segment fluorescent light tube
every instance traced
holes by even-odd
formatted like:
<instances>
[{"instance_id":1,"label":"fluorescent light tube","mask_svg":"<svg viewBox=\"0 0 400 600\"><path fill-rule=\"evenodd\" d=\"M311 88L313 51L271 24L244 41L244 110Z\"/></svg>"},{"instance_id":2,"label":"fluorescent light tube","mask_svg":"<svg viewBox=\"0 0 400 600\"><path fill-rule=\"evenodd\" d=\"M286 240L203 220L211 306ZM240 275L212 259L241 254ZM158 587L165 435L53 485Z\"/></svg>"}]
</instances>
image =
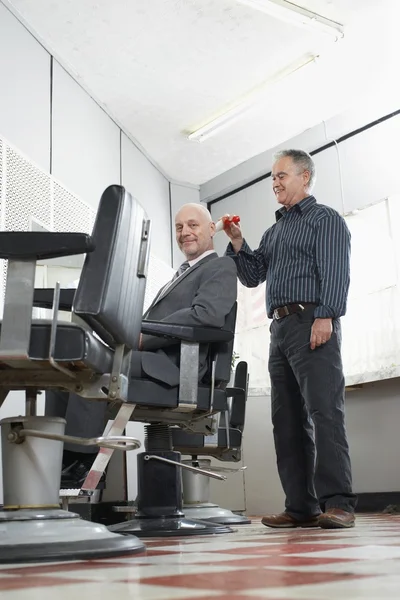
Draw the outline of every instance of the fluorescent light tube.
<instances>
[{"instance_id":1,"label":"fluorescent light tube","mask_svg":"<svg viewBox=\"0 0 400 600\"><path fill-rule=\"evenodd\" d=\"M319 56L307 55L274 75L260 86L253 90L240 102L230 108L199 128L187 135L188 140L202 142L208 138L218 133L223 129L228 126L245 112L259 101L261 94L280 81L306 66L316 62Z\"/></svg>"},{"instance_id":2,"label":"fluorescent light tube","mask_svg":"<svg viewBox=\"0 0 400 600\"><path fill-rule=\"evenodd\" d=\"M256 10L261 11L270 16L296 26L305 27L333 36L337 39L343 37L343 25L295 4L287 0L236 0L241 4L248 6Z\"/></svg>"}]
</instances>

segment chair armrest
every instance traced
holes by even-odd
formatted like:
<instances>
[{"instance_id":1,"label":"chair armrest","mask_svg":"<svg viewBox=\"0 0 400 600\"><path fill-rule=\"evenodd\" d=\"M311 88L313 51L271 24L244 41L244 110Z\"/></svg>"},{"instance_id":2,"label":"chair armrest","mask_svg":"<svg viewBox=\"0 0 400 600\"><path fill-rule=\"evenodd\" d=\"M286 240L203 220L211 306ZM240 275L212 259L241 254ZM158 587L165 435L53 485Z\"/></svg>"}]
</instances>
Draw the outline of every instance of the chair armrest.
<instances>
[{"instance_id":1,"label":"chair armrest","mask_svg":"<svg viewBox=\"0 0 400 600\"><path fill-rule=\"evenodd\" d=\"M243 432L245 421L246 406L247 400L246 390L238 388L227 388L226 393L228 398L232 398L231 410L229 426L232 428L236 428Z\"/></svg>"},{"instance_id":2,"label":"chair armrest","mask_svg":"<svg viewBox=\"0 0 400 600\"><path fill-rule=\"evenodd\" d=\"M226 388L227 396L232 398L230 421L230 427L238 429L243 432L245 421L248 388L248 364L244 361L240 361L236 368L234 382L234 387Z\"/></svg>"},{"instance_id":3,"label":"chair armrest","mask_svg":"<svg viewBox=\"0 0 400 600\"><path fill-rule=\"evenodd\" d=\"M0 232L0 258L4 259L25 260L42 260L61 257L88 253L93 251L95 247L93 240L89 235L81 233L27 232L3 232Z\"/></svg>"},{"instance_id":4,"label":"chair armrest","mask_svg":"<svg viewBox=\"0 0 400 600\"><path fill-rule=\"evenodd\" d=\"M234 333L230 331L211 327L195 327L152 321L142 321L142 325L141 329L142 333L159 337L163 337L175 339L179 341L198 343L203 343L226 342L233 339Z\"/></svg>"},{"instance_id":5,"label":"chair armrest","mask_svg":"<svg viewBox=\"0 0 400 600\"><path fill-rule=\"evenodd\" d=\"M227 387L226 390L227 397L231 398L235 398L238 397L242 398L244 397L246 393L244 389L236 387Z\"/></svg>"},{"instance_id":6,"label":"chair armrest","mask_svg":"<svg viewBox=\"0 0 400 600\"><path fill-rule=\"evenodd\" d=\"M38 289L36 288L34 291L34 295L33 306L46 309L52 309L53 303L54 289L50 288ZM72 289L60 289L60 297L59 310L71 312L74 298L76 290L71 288Z\"/></svg>"}]
</instances>

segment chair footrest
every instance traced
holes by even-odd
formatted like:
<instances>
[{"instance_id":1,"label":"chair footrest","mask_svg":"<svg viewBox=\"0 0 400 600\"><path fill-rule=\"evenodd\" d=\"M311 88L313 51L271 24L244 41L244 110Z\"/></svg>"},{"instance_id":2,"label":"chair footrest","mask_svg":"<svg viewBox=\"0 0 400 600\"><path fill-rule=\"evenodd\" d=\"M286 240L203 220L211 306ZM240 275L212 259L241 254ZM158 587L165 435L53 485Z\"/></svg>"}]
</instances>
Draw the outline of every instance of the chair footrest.
<instances>
[{"instance_id":1,"label":"chair footrest","mask_svg":"<svg viewBox=\"0 0 400 600\"><path fill-rule=\"evenodd\" d=\"M63 498L68 497L77 497L81 495L81 489L75 489L69 488L71 489L61 489L59 493L59 496Z\"/></svg>"},{"instance_id":2,"label":"chair footrest","mask_svg":"<svg viewBox=\"0 0 400 600\"><path fill-rule=\"evenodd\" d=\"M100 501L102 496L102 489L90 490L83 490L79 488L68 488L64 489L61 489L59 493L59 497L61 501L71 501L75 500L77 502L89 502L91 503Z\"/></svg>"}]
</instances>

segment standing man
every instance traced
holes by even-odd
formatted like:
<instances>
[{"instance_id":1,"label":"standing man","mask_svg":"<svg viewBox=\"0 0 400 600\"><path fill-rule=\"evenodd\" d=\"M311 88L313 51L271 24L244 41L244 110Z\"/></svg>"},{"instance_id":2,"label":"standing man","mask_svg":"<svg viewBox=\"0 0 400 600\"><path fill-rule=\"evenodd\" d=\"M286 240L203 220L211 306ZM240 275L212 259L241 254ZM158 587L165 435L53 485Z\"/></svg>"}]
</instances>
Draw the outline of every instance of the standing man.
<instances>
[{"instance_id":1,"label":"standing man","mask_svg":"<svg viewBox=\"0 0 400 600\"><path fill-rule=\"evenodd\" d=\"M261 521L265 526L279 528L308 527L338 528L355 526L356 497L352 492L351 467L344 418L345 385L341 357L341 332L340 317L345 315L349 284L350 234L343 218L334 210L318 203L310 193L315 179L315 166L309 154L300 150L284 150L275 155L272 173L273 190L281 207L276 213L276 223L265 232L257 250L252 251L242 236L241 228L233 223L226 231L231 240L226 253L236 260L240 282L247 287L255 287L266 280L266 301L268 317L272 318L269 369L271 382L272 420L279 475L286 498L285 511L281 514L265 516Z\"/></svg>"}]
</instances>

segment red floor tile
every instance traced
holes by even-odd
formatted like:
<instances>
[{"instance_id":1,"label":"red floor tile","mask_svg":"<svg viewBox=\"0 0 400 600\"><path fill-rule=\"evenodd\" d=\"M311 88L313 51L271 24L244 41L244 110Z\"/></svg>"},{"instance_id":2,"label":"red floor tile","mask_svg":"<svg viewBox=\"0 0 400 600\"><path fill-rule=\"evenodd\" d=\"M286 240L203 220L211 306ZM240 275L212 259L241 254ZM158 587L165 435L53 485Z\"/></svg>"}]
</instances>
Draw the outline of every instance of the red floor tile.
<instances>
[{"instance_id":1,"label":"red floor tile","mask_svg":"<svg viewBox=\"0 0 400 600\"><path fill-rule=\"evenodd\" d=\"M315 535L311 536L303 534L294 534L290 535L285 539L285 543L300 543L305 541L310 543L319 542L324 542L328 543L332 541L332 539L342 539L344 543L350 543L352 538L345 536L341 537L341 536L337 530L332 530L331 533Z\"/></svg>"},{"instance_id":2,"label":"red floor tile","mask_svg":"<svg viewBox=\"0 0 400 600\"><path fill-rule=\"evenodd\" d=\"M236 554L245 555L264 555L287 554L293 554L304 553L337 549L342 549L354 547L354 544L319 544L307 543L299 544L284 543L280 544L276 544L270 545L228 549L223 551L223 553L232 555ZM216 553L221 554L221 550L212 550L210 547L210 554Z\"/></svg>"},{"instance_id":3,"label":"red floor tile","mask_svg":"<svg viewBox=\"0 0 400 600\"><path fill-rule=\"evenodd\" d=\"M95 600L105 580L108 586L110 598L129 596L133 584L140 597L147 598L150 585L155 585L163 596L170 598L174 587L179 588L184 597L180 600L193 600L193 594L201 594L196 600L255 600L250 591L267 590L271 593L269 600L284 600L285 594L275 588L310 585L310 599L326 600L312 592L315 585L326 584L327 596L338 600L352 598L351 582L357 580L357 588L368 593L372 584L381 591L380 598L398 598L396 582L400 580L399 559L390 559L386 575L379 562L366 559L348 559L339 557L348 548L361 549L374 543L387 553L387 549L400 546L400 516L395 516L359 517L355 530L351 532L311 530L272 531L257 523L248 528L238 528L237 532L228 536L164 539L160 538L146 541L148 552L140 555L53 565L45 564L28 566L8 565L0 571L0 595L2 599L22 597L26 590L33 589L32 595L40 599L46 594L55 599L64 592L64 596L85 596L85 600ZM333 550L334 557L316 558L303 555L307 552ZM159 556L162 562L162 556L168 556L168 567L162 571L157 566ZM360 563L368 575L356 576L352 574ZM207 562L196 561L198 543L202 544L201 554ZM209 564L228 570L206 573ZM335 573L333 565L342 564L343 573ZM195 567L193 575L187 567L187 559ZM335 590L339 583L341 592L335 595ZM208 596L213 589L219 596ZM152 557L151 564L145 561L146 556ZM151 566L142 571L140 565ZM240 548L242 541L249 547ZM223 561L217 561L216 552ZM385 580L389 591L386 596ZM85 580L76 578L80 574ZM166 573L162 577L156 573Z\"/></svg>"},{"instance_id":4,"label":"red floor tile","mask_svg":"<svg viewBox=\"0 0 400 600\"><path fill-rule=\"evenodd\" d=\"M236 560L218 561L217 566L258 567L265 567L278 566L283 567L306 566L329 565L339 563L352 563L357 562L358 559L335 558L320 558L289 556L280 555L282 556L273 555L275 556L262 556ZM209 564L213 564L211 560ZM194 562L190 564L195 564L195 559Z\"/></svg>"},{"instance_id":5,"label":"red floor tile","mask_svg":"<svg viewBox=\"0 0 400 600\"><path fill-rule=\"evenodd\" d=\"M148 557L155 556L175 555L180 554L179 550L175 551L169 550L171 551L167 551L154 549L155 550L148 550L144 556Z\"/></svg>"},{"instance_id":6,"label":"red floor tile","mask_svg":"<svg viewBox=\"0 0 400 600\"><path fill-rule=\"evenodd\" d=\"M250 596L245 594L240 594L228 593L230 594L219 596L206 596L196 597L195 600L255 600L254 596ZM191 597L183 598L179 600L194 600L192 595ZM273 598L270 597L269 600L286 600L284 599L275 597Z\"/></svg>"},{"instance_id":7,"label":"red floor tile","mask_svg":"<svg viewBox=\"0 0 400 600\"><path fill-rule=\"evenodd\" d=\"M223 591L239 592L252 589L272 587L280 587L321 583L329 583L350 579L363 578L349 574L322 572L315 573L264 569L240 570L229 572L166 576L162 577L142 578L139 582L145 584L172 587L185 587L197 589L213 589Z\"/></svg>"}]
</instances>

